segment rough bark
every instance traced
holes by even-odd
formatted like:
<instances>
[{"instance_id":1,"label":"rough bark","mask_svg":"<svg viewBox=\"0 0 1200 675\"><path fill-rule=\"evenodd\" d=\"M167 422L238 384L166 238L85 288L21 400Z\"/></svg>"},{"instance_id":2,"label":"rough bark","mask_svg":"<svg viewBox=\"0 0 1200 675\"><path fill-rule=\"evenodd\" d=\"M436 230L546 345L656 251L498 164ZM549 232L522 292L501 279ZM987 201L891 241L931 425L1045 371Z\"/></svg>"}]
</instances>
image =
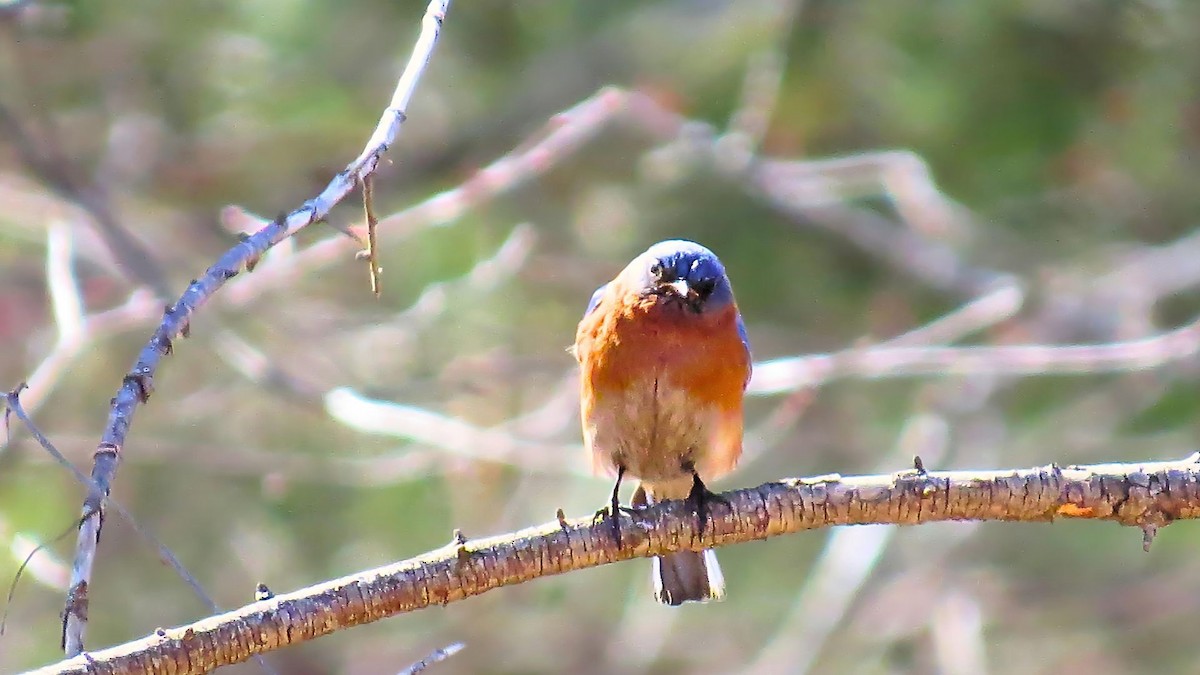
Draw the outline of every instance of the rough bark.
<instances>
[{"instance_id":1,"label":"rough bark","mask_svg":"<svg viewBox=\"0 0 1200 675\"><path fill-rule=\"evenodd\" d=\"M666 502L633 516L621 515L622 545L618 550L609 521L562 519L507 535L468 541L458 534L450 544L422 556L278 596L182 627L158 631L143 639L71 659L36 672L45 673L200 673L341 629L438 604L443 605L492 590L542 577L639 557L648 557L684 548L699 549L769 538L777 535L838 525L885 523L907 525L950 520L1049 521L1058 518L1103 519L1141 528L1146 547L1158 528L1177 519L1197 518L1200 512L1200 454L1181 461L1060 467L1054 465L1026 470L927 472L915 469L895 474L846 477L835 475L783 480L722 494L727 503L716 503L701 534L695 517L682 502Z\"/></svg>"}]
</instances>

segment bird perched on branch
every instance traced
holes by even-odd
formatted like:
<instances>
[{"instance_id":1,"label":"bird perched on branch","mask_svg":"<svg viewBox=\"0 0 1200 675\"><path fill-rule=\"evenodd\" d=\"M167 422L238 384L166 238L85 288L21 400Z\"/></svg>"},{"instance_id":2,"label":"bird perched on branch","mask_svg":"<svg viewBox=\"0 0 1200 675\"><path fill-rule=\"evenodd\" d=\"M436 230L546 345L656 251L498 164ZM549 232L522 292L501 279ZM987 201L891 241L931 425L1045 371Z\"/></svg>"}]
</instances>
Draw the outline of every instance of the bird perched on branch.
<instances>
[{"instance_id":1,"label":"bird perched on branch","mask_svg":"<svg viewBox=\"0 0 1200 675\"><path fill-rule=\"evenodd\" d=\"M629 263L614 280L595 291L577 331L574 353L580 365L583 434L595 468L616 474L609 514L620 547L619 488L625 476L641 481L633 500L635 506L666 500L686 499L693 507L703 529L710 501L718 499L704 484L732 470L742 451L744 391L751 373L751 359L745 328L723 265L709 249L690 241L674 240L657 243ZM724 583L714 552L682 550L654 560L655 598L669 605L723 598Z\"/></svg>"}]
</instances>

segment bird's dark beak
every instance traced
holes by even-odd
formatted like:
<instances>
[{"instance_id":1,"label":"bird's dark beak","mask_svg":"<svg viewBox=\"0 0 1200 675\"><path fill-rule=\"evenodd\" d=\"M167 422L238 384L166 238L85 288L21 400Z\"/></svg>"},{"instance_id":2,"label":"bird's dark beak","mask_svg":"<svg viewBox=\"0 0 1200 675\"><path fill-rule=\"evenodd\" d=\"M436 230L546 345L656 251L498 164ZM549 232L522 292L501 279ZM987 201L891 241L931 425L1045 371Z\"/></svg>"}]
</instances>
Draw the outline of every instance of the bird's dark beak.
<instances>
[{"instance_id":1,"label":"bird's dark beak","mask_svg":"<svg viewBox=\"0 0 1200 675\"><path fill-rule=\"evenodd\" d=\"M683 306L688 307L692 312L699 313L702 311L704 299L698 289L689 284L687 280L680 279L671 282L663 283L659 286L660 291L671 297L677 298Z\"/></svg>"},{"instance_id":2,"label":"bird's dark beak","mask_svg":"<svg viewBox=\"0 0 1200 675\"><path fill-rule=\"evenodd\" d=\"M694 302L697 298L697 294L695 290L691 288L686 280L682 279L678 279L663 285L670 289L677 296L690 302Z\"/></svg>"}]
</instances>

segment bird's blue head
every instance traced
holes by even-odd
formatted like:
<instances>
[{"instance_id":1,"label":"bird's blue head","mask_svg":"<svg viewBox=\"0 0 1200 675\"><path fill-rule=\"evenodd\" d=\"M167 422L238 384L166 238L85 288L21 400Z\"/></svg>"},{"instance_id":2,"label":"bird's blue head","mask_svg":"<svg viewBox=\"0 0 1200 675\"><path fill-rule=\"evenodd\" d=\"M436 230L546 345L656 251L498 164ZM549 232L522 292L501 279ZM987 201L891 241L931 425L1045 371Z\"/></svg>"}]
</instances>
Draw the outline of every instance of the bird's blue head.
<instances>
[{"instance_id":1,"label":"bird's blue head","mask_svg":"<svg viewBox=\"0 0 1200 675\"><path fill-rule=\"evenodd\" d=\"M735 301L730 282L722 264L713 252L700 244L683 240L669 240L655 244L633 261L626 272L631 275L630 280L645 296L653 295L686 308L698 314L722 310Z\"/></svg>"},{"instance_id":2,"label":"bird's blue head","mask_svg":"<svg viewBox=\"0 0 1200 675\"><path fill-rule=\"evenodd\" d=\"M622 272L615 281L623 291L631 290L644 297L656 296L695 315L711 314L726 309L735 302L730 281L721 262L714 253L702 245L687 240L669 240L655 244L632 261ZM595 291L585 312L585 317L595 311L613 284L606 284ZM735 313L737 331L747 349L749 345L746 329L740 313Z\"/></svg>"}]
</instances>

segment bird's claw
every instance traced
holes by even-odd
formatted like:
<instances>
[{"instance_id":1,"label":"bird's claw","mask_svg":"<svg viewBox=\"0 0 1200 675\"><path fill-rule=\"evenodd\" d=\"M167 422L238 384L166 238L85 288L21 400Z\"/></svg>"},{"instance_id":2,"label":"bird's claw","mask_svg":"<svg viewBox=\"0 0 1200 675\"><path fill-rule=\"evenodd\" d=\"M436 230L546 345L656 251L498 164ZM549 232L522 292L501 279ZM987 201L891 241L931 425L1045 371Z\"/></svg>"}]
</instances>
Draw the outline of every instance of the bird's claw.
<instances>
[{"instance_id":1,"label":"bird's claw","mask_svg":"<svg viewBox=\"0 0 1200 675\"><path fill-rule=\"evenodd\" d=\"M703 483L698 474L694 473L692 488L686 500L696 515L697 519L697 531L699 535L703 536L711 510L711 504L716 503L722 504L727 507L731 506L729 500L722 496L709 490Z\"/></svg>"},{"instance_id":2,"label":"bird's claw","mask_svg":"<svg viewBox=\"0 0 1200 675\"><path fill-rule=\"evenodd\" d=\"M620 527L620 515L622 511L630 512L628 510L615 504L612 506L605 506L596 511L593 520L593 525L598 525L602 523L606 520L611 520L612 528L611 527L612 537L617 549L620 550L622 543Z\"/></svg>"},{"instance_id":3,"label":"bird's claw","mask_svg":"<svg viewBox=\"0 0 1200 675\"><path fill-rule=\"evenodd\" d=\"M620 514L622 510L619 499L619 490L622 479L626 471L625 466L619 465L617 469L617 477L611 495L609 505L598 510L593 519L593 525L597 524L607 518L612 518L612 534L617 550L620 550L622 545L620 529Z\"/></svg>"}]
</instances>

